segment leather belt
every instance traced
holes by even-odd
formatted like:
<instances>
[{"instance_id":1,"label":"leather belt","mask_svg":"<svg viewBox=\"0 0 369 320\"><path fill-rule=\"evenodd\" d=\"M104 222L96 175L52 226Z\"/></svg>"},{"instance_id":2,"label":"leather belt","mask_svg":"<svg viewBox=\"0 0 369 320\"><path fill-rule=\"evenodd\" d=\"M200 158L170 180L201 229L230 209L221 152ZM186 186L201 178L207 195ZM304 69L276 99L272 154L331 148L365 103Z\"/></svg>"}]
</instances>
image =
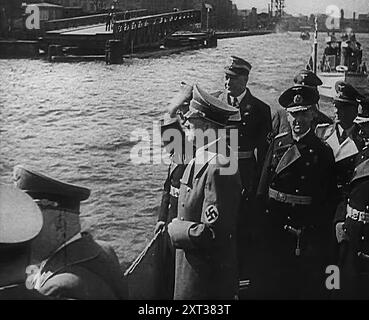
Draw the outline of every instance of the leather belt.
<instances>
[{"instance_id":1,"label":"leather belt","mask_svg":"<svg viewBox=\"0 0 369 320\"><path fill-rule=\"evenodd\" d=\"M312 202L312 197L308 196L300 196L283 193L275 190L271 188L269 188L269 197L279 202L302 205L310 205Z\"/></svg>"},{"instance_id":2,"label":"leather belt","mask_svg":"<svg viewBox=\"0 0 369 320\"><path fill-rule=\"evenodd\" d=\"M369 214L368 212L360 211L351 207L350 206L348 203L347 208L347 212L346 217L348 217L356 221L365 223L369 223Z\"/></svg>"},{"instance_id":3,"label":"leather belt","mask_svg":"<svg viewBox=\"0 0 369 320\"><path fill-rule=\"evenodd\" d=\"M253 157L254 155L254 151L252 150L250 151L239 151L238 154L238 159L248 159Z\"/></svg>"},{"instance_id":4,"label":"leather belt","mask_svg":"<svg viewBox=\"0 0 369 320\"><path fill-rule=\"evenodd\" d=\"M179 197L179 189L172 186L170 188L170 195L177 198Z\"/></svg>"}]
</instances>

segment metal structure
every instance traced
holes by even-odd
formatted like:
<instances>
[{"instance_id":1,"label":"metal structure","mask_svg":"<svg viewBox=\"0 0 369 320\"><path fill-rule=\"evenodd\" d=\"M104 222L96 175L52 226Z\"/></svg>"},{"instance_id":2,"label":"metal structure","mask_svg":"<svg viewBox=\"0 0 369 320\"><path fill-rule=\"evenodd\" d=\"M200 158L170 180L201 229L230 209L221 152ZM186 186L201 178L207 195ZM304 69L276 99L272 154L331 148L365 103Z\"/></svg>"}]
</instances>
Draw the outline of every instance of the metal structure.
<instances>
[{"instance_id":1,"label":"metal structure","mask_svg":"<svg viewBox=\"0 0 369 320\"><path fill-rule=\"evenodd\" d=\"M122 42L122 46L125 50L130 49L133 53L133 50L152 47L158 45L163 40L170 35L184 27L193 24L201 22L201 11L197 10L187 10L185 11L178 11L169 13L140 17L127 20L116 21L113 28L114 38Z\"/></svg>"},{"instance_id":2,"label":"metal structure","mask_svg":"<svg viewBox=\"0 0 369 320\"><path fill-rule=\"evenodd\" d=\"M275 16L275 17L280 18L283 16L285 5L285 1L283 0L271 0L271 4L270 5L272 16ZM273 14L273 9L274 11L274 15Z\"/></svg>"}]
</instances>

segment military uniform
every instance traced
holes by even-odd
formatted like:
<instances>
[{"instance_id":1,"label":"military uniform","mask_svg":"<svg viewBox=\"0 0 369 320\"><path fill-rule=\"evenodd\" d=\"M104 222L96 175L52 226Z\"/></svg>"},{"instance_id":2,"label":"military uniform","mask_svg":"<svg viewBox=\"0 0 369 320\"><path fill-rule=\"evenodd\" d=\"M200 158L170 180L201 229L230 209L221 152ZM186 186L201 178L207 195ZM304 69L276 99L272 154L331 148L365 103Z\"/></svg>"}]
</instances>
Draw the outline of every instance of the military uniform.
<instances>
[{"instance_id":1,"label":"military uniform","mask_svg":"<svg viewBox=\"0 0 369 320\"><path fill-rule=\"evenodd\" d=\"M366 136L366 146L356 155L354 173L349 185L347 196L337 209L335 220L335 226L341 222L344 222L343 227L344 233L341 239L339 233L336 238L341 244L341 251L339 264L341 273L341 290L337 290L335 297L340 298L350 299L354 298L359 299L369 299L369 198L369 136ZM355 120L360 126L364 125L369 127L369 99L361 103L364 107Z\"/></svg>"},{"instance_id":2,"label":"military uniform","mask_svg":"<svg viewBox=\"0 0 369 320\"><path fill-rule=\"evenodd\" d=\"M218 91L215 95L222 101L239 109L239 113L230 117L227 126L238 129L238 150L239 168L243 187L247 193L252 197L255 193L261 168L262 167L269 144L269 140L272 130L271 110L269 106L251 94L250 88L245 88L246 92L241 100L235 102L233 97L231 97L227 91ZM225 67L225 73L231 76L241 75L250 72L252 66L247 62L239 57L232 56L230 65ZM256 156L255 155L255 150L257 151Z\"/></svg>"},{"instance_id":3,"label":"military uniform","mask_svg":"<svg viewBox=\"0 0 369 320\"><path fill-rule=\"evenodd\" d=\"M186 167L186 160L182 149L183 145L182 148L178 150L170 150L171 155L170 156L171 161L168 170L167 176L164 185L161 202L158 215L158 222L164 222L157 230L162 232L163 250L160 251L161 255L161 266L162 270L167 270L162 275L160 290L159 294L161 299L169 300L173 298L174 290L175 262L175 251L171 242L165 226L169 224L173 219L177 217L178 211L178 203L180 180ZM164 132L168 129L176 129L181 135L184 140L184 133L177 118L167 120L163 119L161 126L161 132L164 145L168 142L163 139Z\"/></svg>"},{"instance_id":4,"label":"military uniform","mask_svg":"<svg viewBox=\"0 0 369 320\"><path fill-rule=\"evenodd\" d=\"M298 138L293 138L290 132L276 136L270 148L263 170L258 192L258 196L267 201L266 211L263 215L265 240L263 251L265 255L263 264L266 269L262 273L264 283L260 283L263 298L324 298L324 287L325 267L329 264L327 259L330 224L333 218L336 201L336 182L333 170L334 159L331 150L317 138L311 129ZM288 89L279 99L281 105L289 110L295 108L295 111L304 110L313 105L318 97L315 90L307 86L298 86Z\"/></svg>"},{"instance_id":5,"label":"military uniform","mask_svg":"<svg viewBox=\"0 0 369 320\"><path fill-rule=\"evenodd\" d=\"M363 147L363 141L359 134L359 130L357 125L353 122L350 129L344 130L339 122L332 124L321 124L317 126L315 132L317 136L328 144L332 148L335 159L335 167L337 178L337 182L343 198L345 197L346 188L352 177L355 163L355 158L358 153ZM340 102L335 106L338 108L345 108L346 104L357 106L356 98L360 95L352 86L343 82L337 82L336 86L337 96L335 97L335 101Z\"/></svg>"},{"instance_id":6,"label":"military uniform","mask_svg":"<svg viewBox=\"0 0 369 320\"><path fill-rule=\"evenodd\" d=\"M26 269L28 262L31 241L39 234L43 224L42 214L40 210L29 196L14 187L4 185L0 185L0 280L0 300L43 300L47 298L35 290L27 288L26 283ZM10 270L14 271L14 275L18 276L23 273L25 278L19 279L9 273ZM21 260L19 259L24 259L24 270L18 270Z\"/></svg>"},{"instance_id":7,"label":"military uniform","mask_svg":"<svg viewBox=\"0 0 369 320\"><path fill-rule=\"evenodd\" d=\"M252 95L250 89L245 87L245 91L236 100L231 96L227 90L217 92L215 95L223 102L236 107L240 112L230 117L228 124L228 128L234 128L238 130L238 144L236 152L238 157L238 166L240 173L243 191L242 196L238 221L238 249L241 278L252 276L254 267L254 259L250 258L254 255L254 247L256 244L258 225L257 218L254 213L254 203L256 190L262 168L272 134L272 119L270 107L265 103ZM225 75L231 77L236 77L240 75L248 75L251 69L250 63L238 57L232 56L230 64L225 67ZM281 116L278 120L283 121L283 113L278 113L276 117Z\"/></svg>"},{"instance_id":8,"label":"military uniform","mask_svg":"<svg viewBox=\"0 0 369 320\"><path fill-rule=\"evenodd\" d=\"M191 160L186 169L181 180L178 204L178 217L169 224L168 229L172 242L176 250L176 263L174 299L234 299L238 292L238 283L236 245L236 234L237 216L241 193L241 184L238 172L230 174L222 174L222 170L229 166L230 160L218 152L219 139L197 150L195 158ZM191 118L194 112L207 121L211 121L224 123L229 115L236 112L236 109L222 103L195 86L193 99L190 106L190 114L186 117Z\"/></svg>"},{"instance_id":9,"label":"military uniform","mask_svg":"<svg viewBox=\"0 0 369 320\"><path fill-rule=\"evenodd\" d=\"M61 247L57 248L54 253L41 263L40 268L33 276L33 285L40 293L51 296L61 298L84 299L123 299L128 297L127 289L117 257L113 249L105 243L96 243L88 233L83 232L75 234L71 239L66 239ZM14 169L14 179L16 186L29 194L38 203L44 214L48 214L49 210L79 214L80 202L88 198L91 190L59 181L18 165Z\"/></svg>"}]
</instances>

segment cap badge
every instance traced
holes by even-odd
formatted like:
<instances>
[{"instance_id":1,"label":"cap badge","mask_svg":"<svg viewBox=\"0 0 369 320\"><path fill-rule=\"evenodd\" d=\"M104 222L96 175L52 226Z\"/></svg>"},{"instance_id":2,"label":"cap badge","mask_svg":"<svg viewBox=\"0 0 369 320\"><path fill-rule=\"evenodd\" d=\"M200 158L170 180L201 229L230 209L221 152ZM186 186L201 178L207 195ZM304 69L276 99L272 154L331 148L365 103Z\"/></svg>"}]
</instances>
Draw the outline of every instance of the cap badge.
<instances>
[{"instance_id":1,"label":"cap badge","mask_svg":"<svg viewBox=\"0 0 369 320\"><path fill-rule=\"evenodd\" d=\"M302 96L299 94L298 94L294 97L293 102L296 103L301 103L303 100Z\"/></svg>"}]
</instances>

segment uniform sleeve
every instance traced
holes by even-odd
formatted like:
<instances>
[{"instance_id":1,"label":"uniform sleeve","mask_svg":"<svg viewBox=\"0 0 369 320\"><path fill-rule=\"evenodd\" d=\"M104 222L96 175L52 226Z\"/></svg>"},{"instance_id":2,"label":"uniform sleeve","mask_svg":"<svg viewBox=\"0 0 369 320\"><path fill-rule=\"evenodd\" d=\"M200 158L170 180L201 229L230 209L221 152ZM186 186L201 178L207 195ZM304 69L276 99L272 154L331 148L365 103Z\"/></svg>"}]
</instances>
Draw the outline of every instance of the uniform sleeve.
<instances>
[{"instance_id":1,"label":"uniform sleeve","mask_svg":"<svg viewBox=\"0 0 369 320\"><path fill-rule=\"evenodd\" d=\"M262 121L260 123L259 135L257 143L257 165L258 175L259 177L263 166L266 155L268 151L269 145L269 138L272 133L272 119L270 107L267 105L263 105L261 111L262 109L262 118L261 116Z\"/></svg>"},{"instance_id":2,"label":"uniform sleeve","mask_svg":"<svg viewBox=\"0 0 369 320\"><path fill-rule=\"evenodd\" d=\"M167 177L165 182L162 194L161 203L159 208L158 217L158 221L161 221L166 222L167 220L168 214L168 210L170 199L170 184L171 186L170 177L170 168L169 166Z\"/></svg>"},{"instance_id":3,"label":"uniform sleeve","mask_svg":"<svg viewBox=\"0 0 369 320\"><path fill-rule=\"evenodd\" d=\"M216 247L218 243L224 243L224 240L235 235L234 233L236 224L236 220L241 193L241 184L239 174L233 175L221 175L219 168L209 170L204 192L204 198L201 215L201 222L197 223L188 221L178 221L179 226L177 229L177 234L172 237L173 244L178 248L199 248L207 248Z\"/></svg>"}]
</instances>

